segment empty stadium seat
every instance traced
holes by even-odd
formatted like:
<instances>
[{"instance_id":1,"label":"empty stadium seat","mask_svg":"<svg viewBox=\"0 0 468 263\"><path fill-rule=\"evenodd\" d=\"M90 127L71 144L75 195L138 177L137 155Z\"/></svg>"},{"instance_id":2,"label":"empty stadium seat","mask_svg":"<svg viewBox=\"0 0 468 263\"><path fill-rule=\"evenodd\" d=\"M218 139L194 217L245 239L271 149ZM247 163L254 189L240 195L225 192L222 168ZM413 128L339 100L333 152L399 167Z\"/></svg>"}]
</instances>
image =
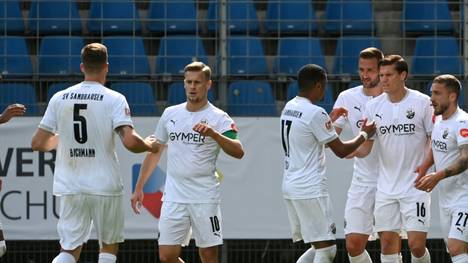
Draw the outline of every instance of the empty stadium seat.
<instances>
[{"instance_id":1,"label":"empty stadium seat","mask_svg":"<svg viewBox=\"0 0 468 263\"><path fill-rule=\"evenodd\" d=\"M140 77L138 76L148 77L150 74L149 62L144 47L142 38L138 37L130 37L117 36L113 37L105 37L103 40L103 44L107 46L109 55L109 76L132 77Z\"/></svg>"},{"instance_id":2,"label":"empty stadium seat","mask_svg":"<svg viewBox=\"0 0 468 263\"><path fill-rule=\"evenodd\" d=\"M81 25L81 20L75 0L67 1L31 1L31 8L29 14L29 30L35 33L44 34L58 34L81 33L82 28Z\"/></svg>"},{"instance_id":3,"label":"empty stadium seat","mask_svg":"<svg viewBox=\"0 0 468 263\"><path fill-rule=\"evenodd\" d=\"M270 0L268 3L265 24L267 31L271 33L303 33L316 32L318 28L317 26L315 12L311 0Z\"/></svg>"},{"instance_id":4,"label":"empty stadium seat","mask_svg":"<svg viewBox=\"0 0 468 263\"><path fill-rule=\"evenodd\" d=\"M277 113L275 101L272 94L272 87L268 82L258 81L238 81L230 84L228 90L228 110L229 114L241 116L275 116Z\"/></svg>"},{"instance_id":5,"label":"empty stadium seat","mask_svg":"<svg viewBox=\"0 0 468 263\"><path fill-rule=\"evenodd\" d=\"M66 76L76 74L81 74L80 67L81 60L80 59L80 55L84 42L82 38L77 36L66 37L60 36L51 36L42 38L38 57L39 65L39 75L45 75Z\"/></svg>"},{"instance_id":6,"label":"empty stadium seat","mask_svg":"<svg viewBox=\"0 0 468 263\"><path fill-rule=\"evenodd\" d=\"M0 83L0 110L3 111L7 106L11 104L16 103L24 104L27 109L25 115L35 115L39 114L37 106L36 92L33 86L29 84L23 83Z\"/></svg>"},{"instance_id":7,"label":"empty stadium seat","mask_svg":"<svg viewBox=\"0 0 468 263\"><path fill-rule=\"evenodd\" d=\"M434 37L421 37L417 38L413 57L413 61L410 74L417 75L449 74L453 74L458 75L463 73L463 69L462 58L457 40L452 37Z\"/></svg>"},{"instance_id":8,"label":"empty stadium seat","mask_svg":"<svg viewBox=\"0 0 468 263\"><path fill-rule=\"evenodd\" d=\"M403 21L402 24L402 31L409 33L426 33L449 32L453 32L454 28L451 15L449 9L448 4L446 0L433 0L429 1L413 0L404 1L402 17Z\"/></svg>"},{"instance_id":9,"label":"empty stadium seat","mask_svg":"<svg viewBox=\"0 0 468 263\"><path fill-rule=\"evenodd\" d=\"M159 48L159 53L156 60L156 72L162 74L168 74L179 75L183 74L186 65L194 61L200 61L206 64L208 60L205 51L203 41L199 37L193 36L169 36L161 39L161 42Z\"/></svg>"},{"instance_id":10,"label":"empty stadium seat","mask_svg":"<svg viewBox=\"0 0 468 263\"><path fill-rule=\"evenodd\" d=\"M128 104L129 104L132 115L149 116L153 116L159 114L155 104L156 99L151 86L147 83L135 82L129 83L115 83L111 85L112 89L122 94L126 97Z\"/></svg>"},{"instance_id":11,"label":"empty stadium seat","mask_svg":"<svg viewBox=\"0 0 468 263\"><path fill-rule=\"evenodd\" d=\"M3 77L30 77L33 73L31 61L25 39L22 37L0 37L0 72Z\"/></svg>"},{"instance_id":12,"label":"empty stadium seat","mask_svg":"<svg viewBox=\"0 0 468 263\"><path fill-rule=\"evenodd\" d=\"M197 23L197 13L196 2L193 0L174 0L170 1L164 0L151 0L149 7L148 20L147 26L150 31L156 33L196 33L198 28Z\"/></svg>"},{"instance_id":13,"label":"empty stadium seat","mask_svg":"<svg viewBox=\"0 0 468 263\"><path fill-rule=\"evenodd\" d=\"M24 24L23 17L20 10L19 1L2 1L0 4L0 33L20 33L24 32Z\"/></svg>"},{"instance_id":14,"label":"empty stadium seat","mask_svg":"<svg viewBox=\"0 0 468 263\"><path fill-rule=\"evenodd\" d=\"M89 19L88 22L88 28L90 32L97 34L131 34L141 32L141 23L137 8L136 8L133 0L117 0L113 1L103 0L96 0L91 2Z\"/></svg>"},{"instance_id":15,"label":"empty stadium seat","mask_svg":"<svg viewBox=\"0 0 468 263\"><path fill-rule=\"evenodd\" d=\"M259 23L254 4L252 0L232 0L226 2L228 3L227 10L227 19L228 31L231 33L257 33L259 30ZM210 0L208 8L208 30L212 33L218 31L218 25L220 22L218 1Z\"/></svg>"},{"instance_id":16,"label":"empty stadium seat","mask_svg":"<svg viewBox=\"0 0 468 263\"><path fill-rule=\"evenodd\" d=\"M331 86L327 85L327 89L326 87L325 92L324 98L320 101L315 104L325 109L327 113L330 113L332 109L334 104L333 93L333 89ZM288 101L294 98L298 93L298 84L297 82L293 82L288 85L287 94L287 99Z\"/></svg>"},{"instance_id":17,"label":"empty stadium seat","mask_svg":"<svg viewBox=\"0 0 468 263\"><path fill-rule=\"evenodd\" d=\"M78 83L61 82L59 83L50 84L47 90L47 101L49 101L52 97L54 94L58 92L74 85Z\"/></svg>"},{"instance_id":18,"label":"empty stadium seat","mask_svg":"<svg viewBox=\"0 0 468 263\"><path fill-rule=\"evenodd\" d=\"M280 38L278 45L278 49L277 56L275 64L275 72L279 74L290 75L297 75L298 70L303 66L310 63L316 64L321 66L325 68L325 61L320 43L320 41L316 38L299 37L295 38Z\"/></svg>"},{"instance_id":19,"label":"empty stadium seat","mask_svg":"<svg viewBox=\"0 0 468 263\"><path fill-rule=\"evenodd\" d=\"M170 84L168 88L168 99L167 101L169 105L174 105L182 103L186 101L186 95L185 91L184 84L183 82L176 82L171 84ZM208 99L212 104L214 101L214 90L213 92L214 87L212 86L210 90L208 92Z\"/></svg>"},{"instance_id":20,"label":"empty stadium seat","mask_svg":"<svg viewBox=\"0 0 468 263\"><path fill-rule=\"evenodd\" d=\"M261 41L258 37L247 37L233 36L228 39L227 47L228 65L228 74L233 75L268 75L268 70L265 57L264 52Z\"/></svg>"},{"instance_id":21,"label":"empty stadium seat","mask_svg":"<svg viewBox=\"0 0 468 263\"><path fill-rule=\"evenodd\" d=\"M325 32L333 34L371 34L374 30L372 4L370 0L349 0L345 1L329 0L327 3L325 15L326 22L325 23Z\"/></svg>"},{"instance_id":22,"label":"empty stadium seat","mask_svg":"<svg viewBox=\"0 0 468 263\"><path fill-rule=\"evenodd\" d=\"M360 51L364 49L369 47L373 47L380 48L380 42L377 38L369 37L350 36L346 36L338 39L336 48L335 55L333 70L333 74L343 74L358 75L358 59Z\"/></svg>"}]
</instances>

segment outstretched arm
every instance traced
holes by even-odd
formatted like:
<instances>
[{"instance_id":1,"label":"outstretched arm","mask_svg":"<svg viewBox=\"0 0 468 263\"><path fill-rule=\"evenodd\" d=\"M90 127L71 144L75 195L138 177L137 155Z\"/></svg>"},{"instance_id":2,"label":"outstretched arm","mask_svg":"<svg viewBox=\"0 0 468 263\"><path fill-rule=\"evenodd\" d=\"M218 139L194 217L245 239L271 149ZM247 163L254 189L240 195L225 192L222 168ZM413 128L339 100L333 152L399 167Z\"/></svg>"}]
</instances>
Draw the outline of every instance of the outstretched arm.
<instances>
[{"instance_id":1,"label":"outstretched arm","mask_svg":"<svg viewBox=\"0 0 468 263\"><path fill-rule=\"evenodd\" d=\"M59 138L58 134L55 134L45 130L41 128L38 128L34 134L32 138L31 145L32 150L35 151L50 151L56 148L58 144Z\"/></svg>"},{"instance_id":2,"label":"outstretched arm","mask_svg":"<svg viewBox=\"0 0 468 263\"><path fill-rule=\"evenodd\" d=\"M365 119L362 125L360 134L353 139L345 142L343 142L338 138L335 139L327 144L330 149L340 158L343 158L348 156L352 153L356 151L361 145L366 143L370 145L367 146L369 152L372 147L373 141L367 139L367 137L372 136L375 132L376 126L374 122L368 123Z\"/></svg>"},{"instance_id":3,"label":"outstretched arm","mask_svg":"<svg viewBox=\"0 0 468 263\"><path fill-rule=\"evenodd\" d=\"M134 153L139 153L147 151L155 152L159 149L152 147L155 140L153 136L150 136L144 139L130 126L124 125L125 126L120 126L115 129L119 136L125 148Z\"/></svg>"},{"instance_id":4,"label":"outstretched arm","mask_svg":"<svg viewBox=\"0 0 468 263\"><path fill-rule=\"evenodd\" d=\"M232 139L216 131L208 125L203 123L197 123L193 128L193 130L199 133L203 136L211 137L218 143L225 153L235 158L241 159L244 154L243 147L240 141L236 139Z\"/></svg>"},{"instance_id":5,"label":"outstretched arm","mask_svg":"<svg viewBox=\"0 0 468 263\"><path fill-rule=\"evenodd\" d=\"M6 108L0 116L0 124L8 122L12 117L19 116L23 115L26 111L26 107L24 105L20 104L11 104Z\"/></svg>"},{"instance_id":6,"label":"outstretched arm","mask_svg":"<svg viewBox=\"0 0 468 263\"><path fill-rule=\"evenodd\" d=\"M159 148L160 150L155 153L150 152L146 156L142 164L137 182L133 193L131 199L131 204L133 211L137 214L139 214L141 210L140 210L144 197L143 188L147 181L158 164L165 147L164 145L160 145Z\"/></svg>"}]
</instances>

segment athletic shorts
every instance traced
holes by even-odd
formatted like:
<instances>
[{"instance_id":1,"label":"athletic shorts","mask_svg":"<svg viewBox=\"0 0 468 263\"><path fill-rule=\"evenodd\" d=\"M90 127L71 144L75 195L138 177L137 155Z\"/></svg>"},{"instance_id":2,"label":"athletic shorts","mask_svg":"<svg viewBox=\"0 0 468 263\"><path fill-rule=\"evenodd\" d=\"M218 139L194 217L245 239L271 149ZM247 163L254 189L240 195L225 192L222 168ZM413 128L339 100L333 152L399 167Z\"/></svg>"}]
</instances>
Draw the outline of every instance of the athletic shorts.
<instances>
[{"instance_id":1,"label":"athletic shorts","mask_svg":"<svg viewBox=\"0 0 468 263\"><path fill-rule=\"evenodd\" d=\"M344 216L345 220L344 231L345 235L352 233L371 235L373 234L374 222L374 212L375 202L376 186L363 186L352 184L351 185L348 192Z\"/></svg>"},{"instance_id":2,"label":"athletic shorts","mask_svg":"<svg viewBox=\"0 0 468 263\"><path fill-rule=\"evenodd\" d=\"M450 208L446 208L440 207L440 219L442 231L445 239L447 242L447 238L460 240L468 243L468 207L466 204L464 207L460 206Z\"/></svg>"},{"instance_id":3,"label":"athletic shorts","mask_svg":"<svg viewBox=\"0 0 468 263\"><path fill-rule=\"evenodd\" d=\"M336 227L331 215L332 208L331 207L331 203L328 197L318 197L320 198L304 199L285 199L286 206L292 231L292 238L294 242L302 240L307 243L330 240L335 240Z\"/></svg>"},{"instance_id":4,"label":"athletic shorts","mask_svg":"<svg viewBox=\"0 0 468 263\"><path fill-rule=\"evenodd\" d=\"M123 196L103 196L95 195L77 194L75 195L66 195L60 196L60 217L57 225L57 229L60 239L60 243L63 249L68 250L72 250L80 246L88 240L91 230L91 226L94 226L101 248L103 243L108 244L114 244L124 242L124 221Z\"/></svg>"},{"instance_id":5,"label":"athletic shorts","mask_svg":"<svg viewBox=\"0 0 468 263\"><path fill-rule=\"evenodd\" d=\"M400 233L400 230L411 231L428 232L430 225L430 194L423 192L417 195L399 198L391 198L378 192L377 191L376 198L375 209L374 213L375 219L375 231L379 232L386 231L391 231Z\"/></svg>"},{"instance_id":6,"label":"athletic shorts","mask_svg":"<svg viewBox=\"0 0 468 263\"><path fill-rule=\"evenodd\" d=\"M196 204L192 204L178 203L165 201L162 206L161 215L159 222L159 245L188 245L192 233L197 246L202 248L220 245L223 243L222 230L222 218L219 204L208 203Z\"/></svg>"}]
</instances>

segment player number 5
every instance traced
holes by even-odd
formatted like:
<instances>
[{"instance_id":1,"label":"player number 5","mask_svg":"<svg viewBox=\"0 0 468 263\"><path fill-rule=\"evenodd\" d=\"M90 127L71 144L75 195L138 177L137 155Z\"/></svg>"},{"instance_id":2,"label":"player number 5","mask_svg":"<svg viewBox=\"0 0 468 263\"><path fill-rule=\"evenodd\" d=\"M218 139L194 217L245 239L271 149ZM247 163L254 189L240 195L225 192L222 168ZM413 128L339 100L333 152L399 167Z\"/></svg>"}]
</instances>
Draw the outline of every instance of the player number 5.
<instances>
[{"instance_id":1,"label":"player number 5","mask_svg":"<svg viewBox=\"0 0 468 263\"><path fill-rule=\"evenodd\" d=\"M80 110L86 110L87 108L87 104L74 104L73 117L73 121L74 135L75 139L78 143L82 144L86 143L88 138L87 134L87 130L86 119L84 116L80 115Z\"/></svg>"}]
</instances>

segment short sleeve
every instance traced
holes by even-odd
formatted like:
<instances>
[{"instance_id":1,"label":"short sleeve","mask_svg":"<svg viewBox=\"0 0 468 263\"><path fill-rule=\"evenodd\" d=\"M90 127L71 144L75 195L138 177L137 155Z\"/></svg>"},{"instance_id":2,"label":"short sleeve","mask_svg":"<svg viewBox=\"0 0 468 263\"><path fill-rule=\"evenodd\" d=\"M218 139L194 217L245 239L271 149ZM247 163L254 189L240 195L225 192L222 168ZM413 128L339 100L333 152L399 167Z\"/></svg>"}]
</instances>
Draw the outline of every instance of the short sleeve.
<instances>
[{"instance_id":1,"label":"short sleeve","mask_svg":"<svg viewBox=\"0 0 468 263\"><path fill-rule=\"evenodd\" d=\"M226 113L224 113L220 118L216 127L215 128L218 132L222 134L226 132L231 130L237 133L238 131L237 127L235 123L230 116Z\"/></svg>"},{"instance_id":2,"label":"short sleeve","mask_svg":"<svg viewBox=\"0 0 468 263\"><path fill-rule=\"evenodd\" d=\"M457 145L460 146L468 144L468 116L466 119L460 120L457 121L458 125L456 132L457 132L457 137L456 135L457 141Z\"/></svg>"},{"instance_id":3,"label":"short sleeve","mask_svg":"<svg viewBox=\"0 0 468 263\"><path fill-rule=\"evenodd\" d=\"M156 138L160 143L165 144L167 143L168 139L168 135L166 126L167 118L167 111L165 110L162 115L157 124L156 129L154 134Z\"/></svg>"},{"instance_id":4,"label":"short sleeve","mask_svg":"<svg viewBox=\"0 0 468 263\"><path fill-rule=\"evenodd\" d=\"M338 136L333 126L330 118L328 114L322 109L318 110L313 116L309 125L311 128L315 136L320 143L325 144L333 140L338 137Z\"/></svg>"},{"instance_id":5,"label":"short sleeve","mask_svg":"<svg viewBox=\"0 0 468 263\"><path fill-rule=\"evenodd\" d=\"M131 118L131 114L129 106L124 96L120 94L118 95L114 101L112 105L112 117L113 129L115 129L121 126L123 126L127 125L133 127L133 124Z\"/></svg>"},{"instance_id":6,"label":"short sleeve","mask_svg":"<svg viewBox=\"0 0 468 263\"><path fill-rule=\"evenodd\" d=\"M427 135L431 135L434 123L434 115L433 108L431 105L430 99L428 97L428 99L424 101L424 117L423 122L425 131Z\"/></svg>"},{"instance_id":7,"label":"short sleeve","mask_svg":"<svg viewBox=\"0 0 468 263\"><path fill-rule=\"evenodd\" d=\"M62 93L63 92L59 92L54 95L50 100L45 113L38 127L49 132L54 133L56 132L57 128L57 117L56 112L57 114L58 100L59 100Z\"/></svg>"},{"instance_id":8,"label":"short sleeve","mask_svg":"<svg viewBox=\"0 0 468 263\"><path fill-rule=\"evenodd\" d=\"M339 117L339 118L335 120L334 125L335 126L342 129L345 127L347 120L342 116ZM342 95L340 94L337 99L333 107L333 108L337 108L342 107L346 108L345 102Z\"/></svg>"}]
</instances>

